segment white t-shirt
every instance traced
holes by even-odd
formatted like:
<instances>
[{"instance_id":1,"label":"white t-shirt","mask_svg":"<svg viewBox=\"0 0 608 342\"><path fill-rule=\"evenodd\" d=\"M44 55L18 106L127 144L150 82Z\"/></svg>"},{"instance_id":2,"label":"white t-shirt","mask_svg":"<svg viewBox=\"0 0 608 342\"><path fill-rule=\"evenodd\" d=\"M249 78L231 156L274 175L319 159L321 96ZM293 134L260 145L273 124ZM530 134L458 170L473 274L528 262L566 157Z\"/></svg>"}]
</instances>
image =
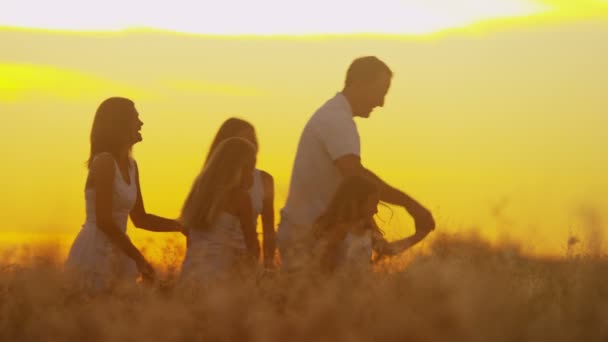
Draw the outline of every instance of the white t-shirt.
<instances>
[{"instance_id":1,"label":"white t-shirt","mask_svg":"<svg viewBox=\"0 0 608 342\"><path fill-rule=\"evenodd\" d=\"M294 163L288 196L285 206L281 211L281 223L279 227L279 235L299 235L309 229L322 212L326 209L333 195L343 178L333 161L349 154L360 156L360 137L355 123L350 105L342 93L338 94L328 101L316 111L307 123L301 135ZM291 230L301 230L296 232Z\"/></svg>"}]
</instances>

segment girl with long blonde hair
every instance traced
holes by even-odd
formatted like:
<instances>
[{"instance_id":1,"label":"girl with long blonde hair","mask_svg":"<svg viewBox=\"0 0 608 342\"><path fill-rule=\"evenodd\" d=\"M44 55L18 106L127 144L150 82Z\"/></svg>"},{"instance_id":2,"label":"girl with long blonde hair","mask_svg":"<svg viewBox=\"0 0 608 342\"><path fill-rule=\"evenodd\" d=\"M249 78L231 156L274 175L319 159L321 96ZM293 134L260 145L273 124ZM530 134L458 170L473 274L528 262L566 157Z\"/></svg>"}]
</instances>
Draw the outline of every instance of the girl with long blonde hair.
<instances>
[{"instance_id":1,"label":"girl with long blonde hair","mask_svg":"<svg viewBox=\"0 0 608 342\"><path fill-rule=\"evenodd\" d=\"M253 182L252 177L256 162L256 147L246 139L235 137L224 140L218 144L194 182L182 209L180 220L187 235L187 251L182 267L182 278L200 281L216 280L230 275L245 265L257 262L260 253L260 249L256 234L251 201L247 191Z\"/></svg>"},{"instance_id":2,"label":"girl with long blonde hair","mask_svg":"<svg viewBox=\"0 0 608 342\"><path fill-rule=\"evenodd\" d=\"M257 218L261 217L263 241L263 258L265 267L270 268L275 268L275 250L276 252L274 217L274 181L272 175L266 171L255 168L253 172L253 182L248 191L252 204L254 220L257 224ZM233 117L224 121L218 130L209 149L207 160L223 140L234 137L240 137L245 139L255 145L259 153L259 144L254 126L250 122L237 118Z\"/></svg>"}]
</instances>

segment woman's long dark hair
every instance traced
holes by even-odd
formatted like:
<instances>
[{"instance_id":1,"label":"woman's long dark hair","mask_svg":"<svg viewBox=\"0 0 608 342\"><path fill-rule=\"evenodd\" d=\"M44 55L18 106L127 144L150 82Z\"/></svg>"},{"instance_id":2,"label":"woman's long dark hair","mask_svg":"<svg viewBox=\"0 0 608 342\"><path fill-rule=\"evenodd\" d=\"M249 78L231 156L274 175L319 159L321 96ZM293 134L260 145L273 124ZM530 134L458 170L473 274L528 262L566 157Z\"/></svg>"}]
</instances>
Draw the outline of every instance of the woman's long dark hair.
<instances>
[{"instance_id":1,"label":"woman's long dark hair","mask_svg":"<svg viewBox=\"0 0 608 342\"><path fill-rule=\"evenodd\" d=\"M205 164L208 162L210 157L219 144L223 141L229 138L235 137L241 130L246 129L252 129L255 133L255 129L253 125L247 121L237 118L232 117L223 122L223 123L218 130L209 149L206 159ZM253 145L258 149L258 142L253 140Z\"/></svg>"},{"instance_id":2,"label":"woman's long dark hair","mask_svg":"<svg viewBox=\"0 0 608 342\"><path fill-rule=\"evenodd\" d=\"M121 151L130 141L131 128L130 125L133 119L132 117L135 113L134 102L126 98L118 97L112 97L103 101L99 106L96 112L91 131L90 140L90 154L86 166L90 167L93 159L96 155L102 152L110 152L116 159Z\"/></svg>"}]
</instances>

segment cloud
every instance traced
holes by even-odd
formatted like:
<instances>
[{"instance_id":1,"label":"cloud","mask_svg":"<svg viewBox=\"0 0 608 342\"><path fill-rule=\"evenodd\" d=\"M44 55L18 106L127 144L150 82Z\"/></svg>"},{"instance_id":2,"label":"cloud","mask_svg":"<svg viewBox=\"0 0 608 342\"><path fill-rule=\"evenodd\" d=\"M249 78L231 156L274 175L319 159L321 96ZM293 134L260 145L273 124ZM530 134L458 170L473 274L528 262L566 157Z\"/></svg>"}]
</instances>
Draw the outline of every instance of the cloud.
<instances>
[{"instance_id":1,"label":"cloud","mask_svg":"<svg viewBox=\"0 0 608 342\"><path fill-rule=\"evenodd\" d=\"M27 99L34 95L41 95L69 99L97 99L101 97L119 93L125 96L140 97L145 96L146 91L138 87L110 80L94 75L72 70L48 66L10 63L0 63L0 98L1 102L12 102Z\"/></svg>"}]
</instances>

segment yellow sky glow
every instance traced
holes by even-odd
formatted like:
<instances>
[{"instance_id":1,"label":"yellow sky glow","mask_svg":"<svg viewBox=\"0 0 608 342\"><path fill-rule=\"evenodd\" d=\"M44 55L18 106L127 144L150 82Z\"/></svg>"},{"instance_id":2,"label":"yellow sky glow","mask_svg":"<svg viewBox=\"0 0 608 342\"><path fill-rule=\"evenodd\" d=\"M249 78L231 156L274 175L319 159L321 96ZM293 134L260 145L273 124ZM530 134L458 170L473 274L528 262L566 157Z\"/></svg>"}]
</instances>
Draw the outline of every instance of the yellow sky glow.
<instances>
[{"instance_id":1,"label":"yellow sky glow","mask_svg":"<svg viewBox=\"0 0 608 342\"><path fill-rule=\"evenodd\" d=\"M571 234L583 238L608 223L608 156L605 152L608 69L608 0L447 0L309 1L296 4L276 0L201 2L178 0L169 3L109 0L105 2L4 0L0 8L0 154L5 162L0 175L0 206L4 228L0 233L0 248L9 241L33 241L29 233L65 234L70 242L84 220L83 187L87 173L84 162L88 156L88 136L95 107L104 98L118 95L133 98L144 122L144 143L135 147L135 155L142 170L141 183L148 211L167 217L177 216L216 129L227 116L239 116L255 124L261 146L258 165L275 178L276 211L284 205L298 136L307 119L323 101L340 89L347 64L355 57L370 54L380 56L396 73L385 107L377 109L370 120L358 120L365 165L430 207L437 216L439 231L455 232L473 228L489 238L511 237L543 252L559 255ZM380 211L387 238L403 237L414 228L404 210ZM154 30L178 31L190 34L168 34Z\"/></svg>"}]
</instances>

